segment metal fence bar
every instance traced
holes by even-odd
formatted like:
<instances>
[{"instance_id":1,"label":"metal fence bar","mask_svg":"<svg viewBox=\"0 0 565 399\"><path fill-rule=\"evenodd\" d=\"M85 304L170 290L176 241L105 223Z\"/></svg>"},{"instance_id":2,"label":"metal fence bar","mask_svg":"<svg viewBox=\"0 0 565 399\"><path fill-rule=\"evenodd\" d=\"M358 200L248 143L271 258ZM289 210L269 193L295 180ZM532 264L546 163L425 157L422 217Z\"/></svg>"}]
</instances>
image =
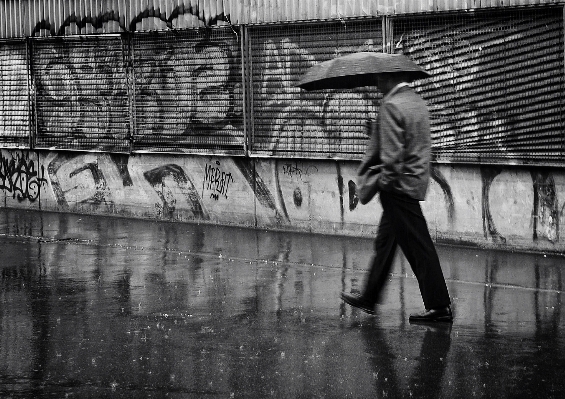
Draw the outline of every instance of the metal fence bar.
<instances>
[{"instance_id":1,"label":"metal fence bar","mask_svg":"<svg viewBox=\"0 0 565 399\"><path fill-rule=\"evenodd\" d=\"M139 151L212 152L240 155L245 153L245 136L242 111L243 97L241 39L239 27L230 26L223 28L194 29L185 31L140 33L133 35L132 47L134 55L133 64L135 71L135 103L136 135L134 149Z\"/></svg>"},{"instance_id":2,"label":"metal fence bar","mask_svg":"<svg viewBox=\"0 0 565 399\"><path fill-rule=\"evenodd\" d=\"M254 127L252 133L252 154L259 156L270 156L355 159L363 154L367 137L364 123L375 115L380 96L374 89L366 88L339 91L329 90L306 92L295 86L302 74L311 66L339 55L362 51L382 51L382 31L380 17L326 22L261 26L249 26L253 96L252 104Z\"/></svg>"},{"instance_id":3,"label":"metal fence bar","mask_svg":"<svg viewBox=\"0 0 565 399\"><path fill-rule=\"evenodd\" d=\"M105 36L55 37L31 40L31 65L35 87L36 99L36 117L38 129L34 145L38 148L50 148L118 152L128 152L128 105L126 82L126 71L124 67L123 43L120 35L103 35Z\"/></svg>"},{"instance_id":4,"label":"metal fence bar","mask_svg":"<svg viewBox=\"0 0 565 399\"><path fill-rule=\"evenodd\" d=\"M135 111L136 107L135 100L135 80L134 58L132 42L133 41L131 33L126 33L122 35L125 47L124 56L124 65L126 72L126 82L128 105L129 128L128 135L128 147L129 153L132 153L135 147L135 132L137 128L136 124Z\"/></svg>"},{"instance_id":5,"label":"metal fence bar","mask_svg":"<svg viewBox=\"0 0 565 399\"><path fill-rule=\"evenodd\" d=\"M248 61L249 55L247 51L249 47L247 37L247 29L244 25L240 30L241 71L242 93L242 112L243 118L244 140L244 154L249 157L250 151L250 132L249 125L252 118L250 117L248 100L249 98L249 80L247 75L248 67Z\"/></svg>"},{"instance_id":6,"label":"metal fence bar","mask_svg":"<svg viewBox=\"0 0 565 399\"><path fill-rule=\"evenodd\" d=\"M26 147L29 143L29 127L30 117L29 98L30 94L29 85L29 72L26 41L22 39L12 39L8 40L0 41L0 80L2 84L0 87L0 143L8 147Z\"/></svg>"},{"instance_id":7,"label":"metal fence bar","mask_svg":"<svg viewBox=\"0 0 565 399\"><path fill-rule=\"evenodd\" d=\"M562 164L565 159L563 134L565 105L563 18L563 11L560 7L541 10L508 10L496 13L477 12L473 16L458 14L418 17L399 17L395 19L395 35L396 51L407 54L432 73L432 77L415 85L431 107L433 148L436 160L447 162L498 163L543 163Z\"/></svg>"},{"instance_id":8,"label":"metal fence bar","mask_svg":"<svg viewBox=\"0 0 565 399\"><path fill-rule=\"evenodd\" d=\"M36 95L35 86L32 78L33 74L31 63L31 49L30 38L26 38L26 64L28 68L28 80L27 78L28 85L27 108L29 117L28 124L28 129L29 134L28 141L28 145L30 149L34 149L37 132L37 121L35 115L36 99Z\"/></svg>"}]
</instances>

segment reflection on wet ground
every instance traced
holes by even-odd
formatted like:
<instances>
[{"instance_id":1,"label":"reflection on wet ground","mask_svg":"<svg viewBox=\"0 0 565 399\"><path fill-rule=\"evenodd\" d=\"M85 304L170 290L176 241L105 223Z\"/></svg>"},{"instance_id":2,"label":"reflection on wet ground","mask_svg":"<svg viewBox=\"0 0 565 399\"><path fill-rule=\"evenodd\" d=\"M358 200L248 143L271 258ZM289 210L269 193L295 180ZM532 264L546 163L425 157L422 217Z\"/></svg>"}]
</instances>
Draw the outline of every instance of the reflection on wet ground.
<instances>
[{"instance_id":1,"label":"reflection on wet ground","mask_svg":"<svg viewBox=\"0 0 565 399\"><path fill-rule=\"evenodd\" d=\"M188 398L382 398L514 398L521 397L560 398L565 395L565 350L563 310L563 257L438 246L453 302L456 321L450 325L409 325L407 315L423 308L415 280L403 256L397 259L386 295L375 316L369 316L341 303L338 292L360 289L371 254L372 240L111 218L0 210L1 271L0 310L0 398L130 398L153 397Z\"/></svg>"}]
</instances>

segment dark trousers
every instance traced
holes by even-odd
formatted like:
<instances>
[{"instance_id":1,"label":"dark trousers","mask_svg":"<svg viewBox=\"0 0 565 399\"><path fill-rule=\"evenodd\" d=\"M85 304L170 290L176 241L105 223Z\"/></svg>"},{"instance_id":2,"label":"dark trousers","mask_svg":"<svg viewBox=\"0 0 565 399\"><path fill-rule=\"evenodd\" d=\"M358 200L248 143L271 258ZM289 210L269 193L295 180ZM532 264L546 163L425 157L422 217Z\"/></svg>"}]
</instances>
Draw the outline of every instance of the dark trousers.
<instances>
[{"instance_id":1,"label":"dark trousers","mask_svg":"<svg viewBox=\"0 0 565 399\"><path fill-rule=\"evenodd\" d=\"M426 310L447 307L451 302L437 253L429 233L427 224L418 201L408 197L384 192L380 192L380 199L383 211L375 243L375 252L363 295L364 299L373 304L378 302L383 287L388 279L397 246L401 248L417 279Z\"/></svg>"}]
</instances>

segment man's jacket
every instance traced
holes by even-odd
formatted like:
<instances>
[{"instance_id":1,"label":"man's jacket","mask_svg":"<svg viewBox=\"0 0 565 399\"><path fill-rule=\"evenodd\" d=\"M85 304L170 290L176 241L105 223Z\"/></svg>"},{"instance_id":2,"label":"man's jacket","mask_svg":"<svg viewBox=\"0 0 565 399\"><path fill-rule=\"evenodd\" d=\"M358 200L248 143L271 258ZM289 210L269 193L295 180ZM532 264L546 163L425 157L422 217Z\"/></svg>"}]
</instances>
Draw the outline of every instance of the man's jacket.
<instances>
[{"instance_id":1,"label":"man's jacket","mask_svg":"<svg viewBox=\"0 0 565 399\"><path fill-rule=\"evenodd\" d=\"M358 170L358 174L362 175L368 169L379 169L375 180L379 190L404 195L420 201L425 199L430 177L431 142L429 114L426 104L420 96L407 84L400 84L395 87L383 98L379 111L377 132L371 136L366 153Z\"/></svg>"}]
</instances>

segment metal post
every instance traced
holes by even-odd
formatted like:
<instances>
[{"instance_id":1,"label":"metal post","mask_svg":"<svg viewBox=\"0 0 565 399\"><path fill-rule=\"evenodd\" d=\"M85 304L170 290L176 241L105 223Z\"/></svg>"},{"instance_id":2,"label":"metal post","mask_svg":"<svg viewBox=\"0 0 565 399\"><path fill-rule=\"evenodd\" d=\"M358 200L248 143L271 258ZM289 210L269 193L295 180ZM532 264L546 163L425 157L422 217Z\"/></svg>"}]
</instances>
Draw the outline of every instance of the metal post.
<instances>
[{"instance_id":1,"label":"metal post","mask_svg":"<svg viewBox=\"0 0 565 399\"><path fill-rule=\"evenodd\" d=\"M29 37L25 40L26 48L26 63L28 67L27 79L28 95L28 115L29 137L29 141L28 145L30 149L34 149L36 145L37 139L38 124L37 121L37 109L36 94L35 83L33 78L34 74L33 68L32 55L33 48L32 41Z\"/></svg>"},{"instance_id":2,"label":"metal post","mask_svg":"<svg viewBox=\"0 0 565 399\"><path fill-rule=\"evenodd\" d=\"M124 65L126 77L128 95L127 96L128 100L129 118L129 153L133 153L135 142L136 122L135 113L135 76L134 59L133 36L134 33L126 33L122 35L122 44L125 48L124 55Z\"/></svg>"},{"instance_id":3,"label":"metal post","mask_svg":"<svg viewBox=\"0 0 565 399\"><path fill-rule=\"evenodd\" d=\"M241 57L242 79L243 108L244 144L244 148L245 156L249 157L252 150L252 132L254 131L253 124L253 118L251 117L252 109L252 96L253 92L252 75L252 61L250 55L250 47L248 27L245 25L240 25L241 45Z\"/></svg>"},{"instance_id":4,"label":"metal post","mask_svg":"<svg viewBox=\"0 0 565 399\"><path fill-rule=\"evenodd\" d=\"M382 33L383 53L393 53L394 47L393 23L393 19L385 14L382 18Z\"/></svg>"},{"instance_id":5,"label":"metal post","mask_svg":"<svg viewBox=\"0 0 565 399\"><path fill-rule=\"evenodd\" d=\"M245 54L246 46L245 47L246 30L243 24L240 28L240 43L241 65L242 91L242 98L243 123L244 135L244 152L246 156L248 156L249 146L249 142L247 122L247 110L246 103L247 93L246 86L247 88L246 79L246 52Z\"/></svg>"},{"instance_id":6,"label":"metal post","mask_svg":"<svg viewBox=\"0 0 565 399\"><path fill-rule=\"evenodd\" d=\"M561 125L563 137L564 140L565 138L565 123L564 121L565 115L561 115ZM565 5L563 8L563 25L562 27L563 31L562 31L564 42L565 44ZM562 149L561 158L565 160L565 150ZM565 47L563 52L564 64L564 68L565 70ZM564 69L562 72L562 78L565 79L565 71ZM563 92L561 95L562 100L560 101L563 101Z\"/></svg>"}]
</instances>

